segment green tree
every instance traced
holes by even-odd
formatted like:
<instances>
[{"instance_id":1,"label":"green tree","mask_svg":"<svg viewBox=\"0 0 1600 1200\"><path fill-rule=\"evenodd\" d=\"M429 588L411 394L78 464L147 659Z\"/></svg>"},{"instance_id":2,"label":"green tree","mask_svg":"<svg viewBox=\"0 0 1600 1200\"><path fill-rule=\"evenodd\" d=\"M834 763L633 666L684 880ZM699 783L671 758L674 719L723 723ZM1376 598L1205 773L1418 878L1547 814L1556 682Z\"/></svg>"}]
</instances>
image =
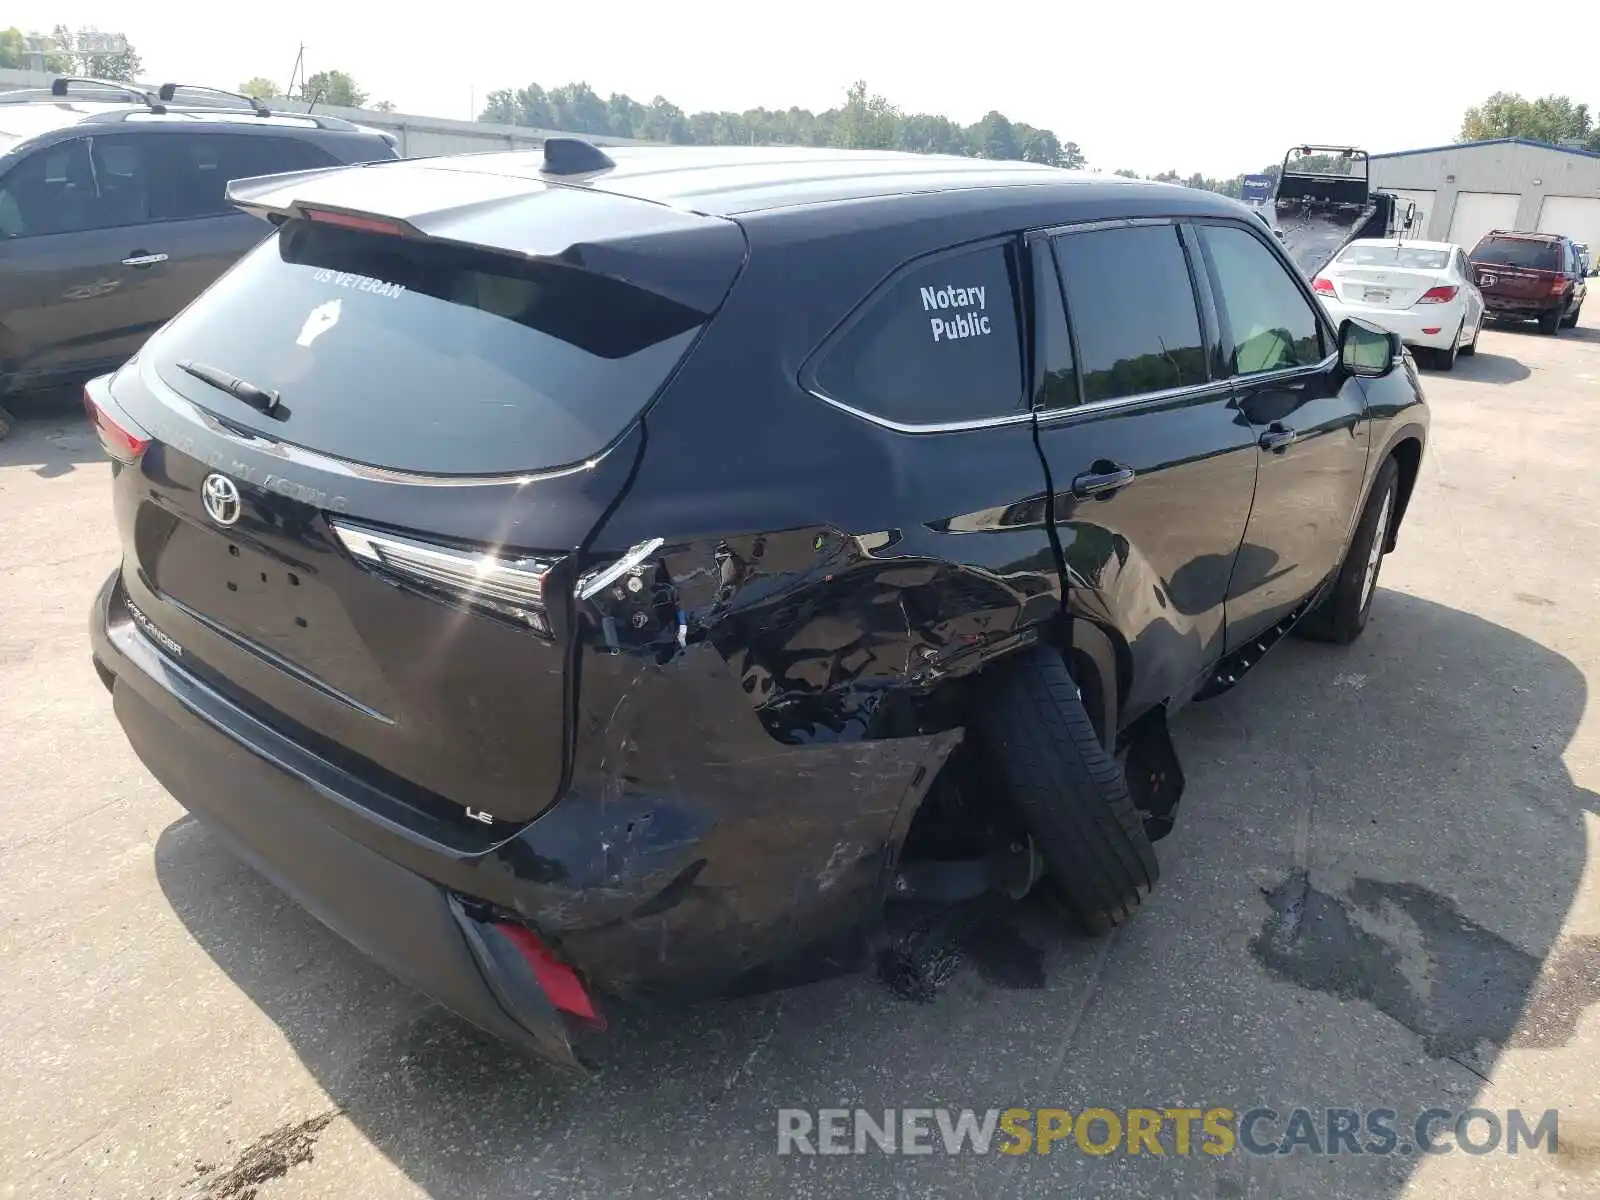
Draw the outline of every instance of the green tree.
<instances>
[{"instance_id":1,"label":"green tree","mask_svg":"<svg viewBox=\"0 0 1600 1200\"><path fill-rule=\"evenodd\" d=\"M643 118L637 127L635 135L641 138L679 144L688 143L690 136L689 127L686 116L680 108L660 96L656 96L648 107Z\"/></svg>"},{"instance_id":2,"label":"green tree","mask_svg":"<svg viewBox=\"0 0 1600 1200\"><path fill-rule=\"evenodd\" d=\"M246 80L240 84L237 89L241 94L259 99L268 99L276 97L282 94L275 83L265 77L257 76Z\"/></svg>"},{"instance_id":3,"label":"green tree","mask_svg":"<svg viewBox=\"0 0 1600 1200\"><path fill-rule=\"evenodd\" d=\"M28 54L28 37L15 27L0 30L0 69L29 69L31 62L38 61ZM73 66L70 57L58 49L45 51L43 65L45 70L59 74L72 72Z\"/></svg>"},{"instance_id":4,"label":"green tree","mask_svg":"<svg viewBox=\"0 0 1600 1200\"><path fill-rule=\"evenodd\" d=\"M133 46L124 39L126 49L110 54L89 52L87 35L96 31L84 29L74 32L64 25L56 25L52 35L62 64L51 69L78 72L89 77L122 82L133 82L142 70L142 60Z\"/></svg>"},{"instance_id":5,"label":"green tree","mask_svg":"<svg viewBox=\"0 0 1600 1200\"><path fill-rule=\"evenodd\" d=\"M866 81L857 81L848 88L846 102L838 113L833 132L833 144L846 148L879 149L893 149L901 119L899 111L885 98L879 95L869 95Z\"/></svg>"},{"instance_id":6,"label":"green tree","mask_svg":"<svg viewBox=\"0 0 1600 1200\"><path fill-rule=\"evenodd\" d=\"M361 107L368 98L368 94L359 88L350 74L339 70L326 70L311 74L302 85L302 97L311 102L343 107Z\"/></svg>"},{"instance_id":7,"label":"green tree","mask_svg":"<svg viewBox=\"0 0 1600 1200\"><path fill-rule=\"evenodd\" d=\"M1005 116L997 111L992 110L968 131L968 138L978 156L991 159L1015 160L1022 158L1022 148L1013 125Z\"/></svg>"},{"instance_id":8,"label":"green tree","mask_svg":"<svg viewBox=\"0 0 1600 1200\"><path fill-rule=\"evenodd\" d=\"M660 95L645 105L620 92L603 99L583 82L547 90L538 85L489 92L478 120L573 132L634 138L675 144L832 146L1019 159L1069 168L1083 167L1086 158L1077 143L1060 140L1054 132L1013 121L994 111L967 129L942 115L903 112L883 96L872 94L863 80L849 86L843 105L818 113L799 108L687 113Z\"/></svg>"},{"instance_id":9,"label":"green tree","mask_svg":"<svg viewBox=\"0 0 1600 1200\"><path fill-rule=\"evenodd\" d=\"M490 92L486 98L485 105L476 118L480 122L500 124L516 124L521 110L516 100L516 93L511 89L498 89Z\"/></svg>"},{"instance_id":10,"label":"green tree","mask_svg":"<svg viewBox=\"0 0 1600 1200\"><path fill-rule=\"evenodd\" d=\"M1458 140L1465 142L1507 137L1519 137L1551 143L1572 139L1583 141L1593 148L1600 148L1600 132L1596 129L1586 104L1574 103L1568 96L1552 94L1530 101L1516 93L1496 92L1479 105L1470 107L1464 115Z\"/></svg>"}]
</instances>

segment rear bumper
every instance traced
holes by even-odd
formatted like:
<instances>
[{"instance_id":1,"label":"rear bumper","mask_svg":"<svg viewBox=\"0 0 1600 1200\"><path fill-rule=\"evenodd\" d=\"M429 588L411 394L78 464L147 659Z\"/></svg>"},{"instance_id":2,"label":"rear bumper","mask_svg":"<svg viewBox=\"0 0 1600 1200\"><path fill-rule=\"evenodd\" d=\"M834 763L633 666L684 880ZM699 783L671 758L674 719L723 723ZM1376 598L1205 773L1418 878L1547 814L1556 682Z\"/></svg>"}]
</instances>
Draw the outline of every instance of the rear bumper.
<instances>
[{"instance_id":1,"label":"rear bumper","mask_svg":"<svg viewBox=\"0 0 1600 1200\"><path fill-rule=\"evenodd\" d=\"M317 794L310 782L248 750L204 719L191 701L203 686L148 643L124 612L113 612L118 577L111 577L95 599L90 629L95 666L112 692L115 713L136 753L164 787L240 856L329 927L406 982L496 1037L537 1056L575 1066L566 1023L490 923L473 917L459 896L336 830L316 815Z\"/></svg>"},{"instance_id":2,"label":"rear bumper","mask_svg":"<svg viewBox=\"0 0 1600 1200\"><path fill-rule=\"evenodd\" d=\"M1538 298L1531 299L1486 295L1484 299L1487 313L1492 316L1534 319L1549 313L1565 311L1569 303L1568 297Z\"/></svg>"},{"instance_id":3,"label":"rear bumper","mask_svg":"<svg viewBox=\"0 0 1600 1200\"><path fill-rule=\"evenodd\" d=\"M857 970L868 961L882 931L883 898L904 832L961 732L786 746L767 736L727 663L710 645L692 646L668 667L623 656L596 655L584 665L585 693L603 700L605 727L582 722L571 786L559 802L516 834L488 843L441 839L441 824L295 742L182 667L183 648L157 630L154 641L134 620L114 574L97 596L90 620L93 657L134 750L168 791L325 923L411 984L495 1035L545 1057L573 1063L569 1037L587 1027L545 972L518 957L500 922L512 914L586 981L593 994L653 1001L685 1001L779 987Z\"/></svg>"},{"instance_id":4,"label":"rear bumper","mask_svg":"<svg viewBox=\"0 0 1600 1200\"><path fill-rule=\"evenodd\" d=\"M1398 334L1405 345L1435 349L1447 349L1464 320L1465 310L1459 301L1440 305L1425 306L1421 309L1391 309L1352 305L1324 298L1323 304L1336 324L1347 317L1360 319Z\"/></svg>"}]
</instances>

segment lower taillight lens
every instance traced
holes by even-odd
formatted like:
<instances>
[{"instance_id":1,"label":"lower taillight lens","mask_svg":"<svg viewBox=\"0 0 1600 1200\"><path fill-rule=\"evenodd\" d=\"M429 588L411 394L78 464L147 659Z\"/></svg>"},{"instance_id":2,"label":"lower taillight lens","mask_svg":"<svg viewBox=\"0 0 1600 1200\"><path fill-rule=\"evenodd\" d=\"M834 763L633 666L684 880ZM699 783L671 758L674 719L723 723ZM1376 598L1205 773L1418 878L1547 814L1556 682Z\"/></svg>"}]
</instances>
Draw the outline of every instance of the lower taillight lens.
<instances>
[{"instance_id":1,"label":"lower taillight lens","mask_svg":"<svg viewBox=\"0 0 1600 1200\"><path fill-rule=\"evenodd\" d=\"M1550 295L1562 295L1568 286L1568 281L1563 277L1554 280L1551 285L1550 290Z\"/></svg>"},{"instance_id":2,"label":"lower taillight lens","mask_svg":"<svg viewBox=\"0 0 1600 1200\"><path fill-rule=\"evenodd\" d=\"M444 594L513 619L546 636L552 632L544 599L544 580L559 558L501 556L491 552L463 550L331 518L329 524L345 548L358 560L381 569L399 579L420 584Z\"/></svg>"},{"instance_id":3,"label":"lower taillight lens","mask_svg":"<svg viewBox=\"0 0 1600 1200\"><path fill-rule=\"evenodd\" d=\"M98 379L85 386L83 401L85 411L91 423L95 428L105 452L115 461L128 465L137 464L153 439L117 409L117 416L112 416L113 403L103 380Z\"/></svg>"},{"instance_id":4,"label":"lower taillight lens","mask_svg":"<svg viewBox=\"0 0 1600 1200\"><path fill-rule=\"evenodd\" d=\"M1325 296L1334 297L1336 293L1332 282L1326 278L1319 276L1313 280L1312 288L1316 294Z\"/></svg>"},{"instance_id":5,"label":"lower taillight lens","mask_svg":"<svg viewBox=\"0 0 1600 1200\"><path fill-rule=\"evenodd\" d=\"M1457 294L1459 288L1449 285L1441 285L1428 290L1418 299L1417 303L1424 304L1445 303L1453 300Z\"/></svg>"}]
</instances>

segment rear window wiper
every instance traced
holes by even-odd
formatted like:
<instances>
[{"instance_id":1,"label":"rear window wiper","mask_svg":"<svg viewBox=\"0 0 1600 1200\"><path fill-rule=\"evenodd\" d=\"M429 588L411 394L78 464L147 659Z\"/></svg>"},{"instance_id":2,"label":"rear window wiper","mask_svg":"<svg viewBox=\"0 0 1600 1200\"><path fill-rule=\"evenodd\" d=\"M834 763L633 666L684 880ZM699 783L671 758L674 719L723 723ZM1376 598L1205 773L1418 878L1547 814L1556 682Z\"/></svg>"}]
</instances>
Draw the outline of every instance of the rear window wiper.
<instances>
[{"instance_id":1,"label":"rear window wiper","mask_svg":"<svg viewBox=\"0 0 1600 1200\"><path fill-rule=\"evenodd\" d=\"M227 393L270 416L279 404L281 398L278 392L263 389L219 368L206 364L185 359L175 363L179 369Z\"/></svg>"}]
</instances>

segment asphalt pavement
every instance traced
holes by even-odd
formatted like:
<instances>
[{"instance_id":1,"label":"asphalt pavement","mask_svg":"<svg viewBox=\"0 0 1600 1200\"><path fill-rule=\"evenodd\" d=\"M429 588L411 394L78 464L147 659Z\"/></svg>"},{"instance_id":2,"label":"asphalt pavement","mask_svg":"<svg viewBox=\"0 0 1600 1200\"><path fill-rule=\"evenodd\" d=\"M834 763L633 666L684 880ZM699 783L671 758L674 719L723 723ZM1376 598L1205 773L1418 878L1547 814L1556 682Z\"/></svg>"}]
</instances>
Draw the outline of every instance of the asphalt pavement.
<instances>
[{"instance_id":1,"label":"asphalt pavement","mask_svg":"<svg viewBox=\"0 0 1600 1200\"><path fill-rule=\"evenodd\" d=\"M869 977L617 1022L589 1079L523 1061L389 978L233 858L151 780L124 743L88 657L84 627L91 595L116 562L106 464L72 401L22 407L18 431L0 446L0 1031L0 1196L277 1199L284 1197L1011 1196L1015 1197L1600 1197L1600 724L1587 698L1600 667L1600 307L1586 326L1557 338L1492 328L1453 374L1426 373L1434 435L1397 552L1386 561L1370 629L1353 648L1285 642L1233 693L1183 711L1173 724L1189 783L1175 833L1159 845L1164 878L1149 908L1109 938L1084 940L1025 910L970 936L956 973L933 1003L909 1003ZM1273 1110L1255 1126L1257 1143L1286 1139L1293 1109L1396 1110L1400 1135L1393 1153L1204 1153L1088 1153L1070 1136L1046 1154L778 1155L779 1108L945 1108ZM1419 1153L1409 1135L1415 1112L1559 1110L1559 1151Z\"/></svg>"}]
</instances>

